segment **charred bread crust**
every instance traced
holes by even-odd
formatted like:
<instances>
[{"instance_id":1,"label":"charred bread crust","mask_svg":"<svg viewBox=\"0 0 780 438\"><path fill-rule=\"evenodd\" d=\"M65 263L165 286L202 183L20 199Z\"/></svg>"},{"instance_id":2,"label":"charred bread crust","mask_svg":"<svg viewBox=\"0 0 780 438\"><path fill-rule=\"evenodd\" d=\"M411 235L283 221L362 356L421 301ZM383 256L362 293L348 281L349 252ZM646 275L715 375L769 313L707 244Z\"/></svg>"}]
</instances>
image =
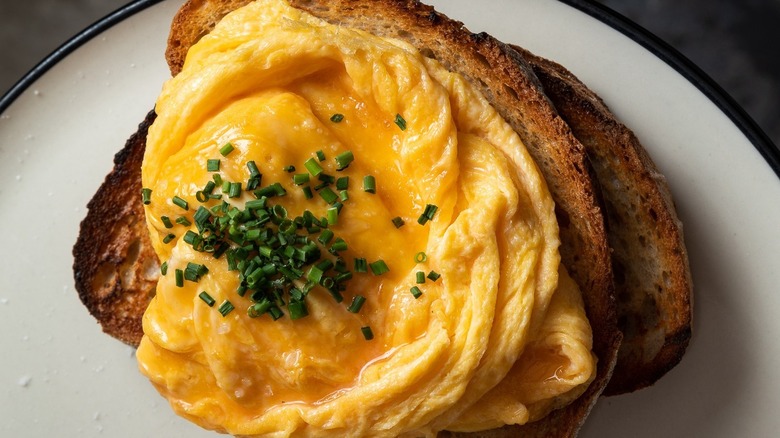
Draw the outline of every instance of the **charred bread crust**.
<instances>
[{"instance_id":1,"label":"charred bread crust","mask_svg":"<svg viewBox=\"0 0 780 438\"><path fill-rule=\"evenodd\" d=\"M76 289L82 302L100 324L104 332L128 345L137 346L143 335L141 320L143 313L155 292L160 266L150 241L146 225L141 193L141 164L145 148L147 130L157 116L152 110L139 126L138 131L129 138L124 147L114 158L114 167L87 206L89 212L80 225L80 231L73 249L74 262L73 266Z\"/></svg>"},{"instance_id":2,"label":"charred bread crust","mask_svg":"<svg viewBox=\"0 0 780 438\"><path fill-rule=\"evenodd\" d=\"M691 336L693 298L691 277L681 222L677 216L668 185L633 132L616 119L604 102L563 66L536 56L520 48L515 48L528 60L560 114L584 146L596 173L606 207L605 214L615 276L618 318L618 325L624 335L615 371L604 394L613 395L634 391L653 384L682 359Z\"/></svg>"}]
</instances>

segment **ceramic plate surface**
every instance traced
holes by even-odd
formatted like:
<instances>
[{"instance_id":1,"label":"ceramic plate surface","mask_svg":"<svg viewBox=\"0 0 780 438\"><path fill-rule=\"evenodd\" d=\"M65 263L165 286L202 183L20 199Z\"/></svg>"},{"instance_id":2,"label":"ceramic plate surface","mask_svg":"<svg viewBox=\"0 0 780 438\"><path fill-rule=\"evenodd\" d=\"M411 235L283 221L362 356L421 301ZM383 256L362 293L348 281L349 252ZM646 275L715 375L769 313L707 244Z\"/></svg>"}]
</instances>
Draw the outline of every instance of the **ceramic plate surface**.
<instances>
[{"instance_id":1,"label":"ceramic plate surface","mask_svg":"<svg viewBox=\"0 0 780 438\"><path fill-rule=\"evenodd\" d=\"M773 436L780 425L780 379L777 372L780 361L780 268L780 180L776 171L778 152L728 99L674 53L645 48L653 38L639 35L645 47L623 33L630 25L590 4L577 2L576 7L552 0L439 1L434 2L438 9L464 22L472 31L485 31L563 64L598 93L625 124L632 128L669 181L684 225L695 287L695 333L683 362L653 387L636 393L601 400L581 432L581 437L691 437ZM177 417L138 371L132 349L104 335L80 302L73 287L71 250L88 201L112 166L112 158L153 104L168 73L163 54L169 23L181 0L137 2L86 31L47 60L0 101L0 225L3 247L0 275L0 436L134 437L139 436L188 437L215 436Z\"/></svg>"}]
</instances>

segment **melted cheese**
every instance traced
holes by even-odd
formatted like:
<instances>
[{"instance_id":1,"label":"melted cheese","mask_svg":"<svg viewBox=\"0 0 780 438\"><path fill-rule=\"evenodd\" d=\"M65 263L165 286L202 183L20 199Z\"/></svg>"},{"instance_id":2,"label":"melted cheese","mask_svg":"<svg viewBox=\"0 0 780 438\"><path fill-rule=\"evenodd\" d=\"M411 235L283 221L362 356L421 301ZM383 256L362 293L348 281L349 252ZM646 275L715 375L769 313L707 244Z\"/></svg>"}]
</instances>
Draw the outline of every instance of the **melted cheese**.
<instances>
[{"instance_id":1,"label":"melted cheese","mask_svg":"<svg viewBox=\"0 0 780 438\"><path fill-rule=\"evenodd\" d=\"M241 435L386 436L429 434L442 429L476 430L535 419L579 394L593 376L595 359L590 352L591 333L576 286L565 275L556 293L559 274L558 238L552 200L540 175L518 136L470 84L401 42L327 24L277 0L251 3L225 17L211 33L190 49L183 71L166 84L156 106L158 118L150 130L142 172L143 186L153 189L147 220L154 249L169 266L143 319L144 337L138 351L139 367L177 412L204 427ZM252 300L236 295L239 279L222 260L194 250L181 239L187 227L166 228L160 217L190 216L199 204L195 195L212 177L205 160L221 157L221 175L228 181L247 181L247 162L254 159L263 175L263 185L280 182L289 194L273 199L295 217L307 209L323 217L327 206L320 198L306 200L283 167L299 167L319 149L326 153L325 171L350 178L349 198L333 230L349 243L344 259L386 260L391 272L381 276L355 275L345 293L345 302L358 293L368 298L360 313L352 314L319 288L306 297L310 315L299 320L248 317L246 310ZM171 273L190 262L207 265L209 273L178 288ZM224 317L197 297L204 289L219 303L229 299L237 309ZM419 300L410 295L417 270L440 272L442 278L424 283ZM335 172L332 157L349 149L356 159L345 171ZM440 207L434 220L422 227L415 222L427 203ZM376 176L377 194L365 193L360 186L364 174ZM188 213L170 201L176 195L189 201ZM223 159L218 148L230 141L236 150ZM371 325L376 339L365 341L359 328ZM416 265L414 255L425 250L429 260ZM407 224L398 230L390 221L399 215ZM407 121L403 131L393 122L398 113ZM229 202L239 205L254 197L246 194ZM329 121L336 112L345 115L340 124ZM171 232L178 237L167 244L162 239Z\"/></svg>"}]
</instances>

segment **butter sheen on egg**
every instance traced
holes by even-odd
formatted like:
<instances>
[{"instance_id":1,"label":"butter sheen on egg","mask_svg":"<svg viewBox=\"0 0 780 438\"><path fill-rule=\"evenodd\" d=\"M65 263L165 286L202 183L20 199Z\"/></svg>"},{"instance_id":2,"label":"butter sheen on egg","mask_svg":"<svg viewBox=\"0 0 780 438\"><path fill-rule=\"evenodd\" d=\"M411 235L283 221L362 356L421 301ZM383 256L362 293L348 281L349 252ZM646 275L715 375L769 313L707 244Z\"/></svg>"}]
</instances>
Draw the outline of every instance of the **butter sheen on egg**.
<instances>
[{"instance_id":1,"label":"butter sheen on egg","mask_svg":"<svg viewBox=\"0 0 780 438\"><path fill-rule=\"evenodd\" d=\"M142 170L143 186L153 189L146 216L154 251L169 266L143 319L144 336L137 353L139 367L176 412L203 427L242 436L429 436L440 430L474 431L533 421L576 398L594 377L596 360L591 351L592 336L578 289L560 264L554 205L543 179L518 136L471 84L405 43L330 24L289 6L283 0L259 0L231 13L190 49L183 71L166 83L156 105L158 117L149 132ZM295 216L308 209L321 218L329 206L318 197L307 201L284 168L290 164L299 168L320 149L328 159L321 163L331 173L350 177L349 197L333 230L349 244L345 259L385 260L391 271L383 275L355 275L344 294L347 303L357 293L367 298L359 314L350 312L317 287L307 297L309 316L297 320L248 317L246 310L252 301L235 293L240 281L224 260L195 250L180 239L187 227L176 224L173 241L162 242L172 231L159 219L188 213L170 201L176 195L197 208L196 194L213 176L206 168L207 159L221 158L220 172L227 181L247 181L247 161L256 161L265 184L280 182L288 195L273 199ZM209 267L200 281L177 286L172 272L190 262ZM440 272L441 279L424 283L419 299L408 293L419 270ZM219 303L230 299L236 310L224 316L197 297L204 289ZM335 172L332 157L351 150L356 158L346 170ZM434 220L422 226L415 221L428 203L439 206ZM377 187L375 195L357 188L364 175L374 175ZM229 141L236 150L224 158L218 150ZM228 201L238 206L254 197L246 193ZM374 339L366 340L360 332L363 326L373 327ZM424 250L427 261L417 264L414 256ZM395 123L396 114L404 116L405 130ZM406 225L396 229L394 217L404 218ZM334 114L344 115L339 123L330 120Z\"/></svg>"}]
</instances>

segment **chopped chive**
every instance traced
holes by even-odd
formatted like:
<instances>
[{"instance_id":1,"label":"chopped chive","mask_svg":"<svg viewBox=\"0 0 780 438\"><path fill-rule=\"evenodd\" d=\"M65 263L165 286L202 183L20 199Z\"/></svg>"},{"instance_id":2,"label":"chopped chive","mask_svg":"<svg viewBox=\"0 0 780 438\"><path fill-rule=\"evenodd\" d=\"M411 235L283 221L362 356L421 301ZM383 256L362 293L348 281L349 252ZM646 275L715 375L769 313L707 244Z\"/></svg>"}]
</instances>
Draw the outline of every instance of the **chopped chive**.
<instances>
[{"instance_id":1,"label":"chopped chive","mask_svg":"<svg viewBox=\"0 0 780 438\"><path fill-rule=\"evenodd\" d=\"M326 158L324 152L321 150L316 151L316 153L317 158L320 162L324 161Z\"/></svg>"},{"instance_id":2,"label":"chopped chive","mask_svg":"<svg viewBox=\"0 0 780 438\"><path fill-rule=\"evenodd\" d=\"M174 196L171 201L176 205L185 210L188 210L188 202L178 196Z\"/></svg>"},{"instance_id":3,"label":"chopped chive","mask_svg":"<svg viewBox=\"0 0 780 438\"><path fill-rule=\"evenodd\" d=\"M262 301L255 303L247 309L248 316L251 318L255 318L269 311L273 304L270 300L264 298Z\"/></svg>"},{"instance_id":4,"label":"chopped chive","mask_svg":"<svg viewBox=\"0 0 780 438\"><path fill-rule=\"evenodd\" d=\"M230 189L231 183L230 181L224 180L222 184L222 185L221 189L223 193L228 193Z\"/></svg>"},{"instance_id":5,"label":"chopped chive","mask_svg":"<svg viewBox=\"0 0 780 438\"><path fill-rule=\"evenodd\" d=\"M344 120L344 115L339 113L334 113L330 118L331 121L335 123L339 123Z\"/></svg>"},{"instance_id":6,"label":"chopped chive","mask_svg":"<svg viewBox=\"0 0 780 438\"><path fill-rule=\"evenodd\" d=\"M366 192L374 194L376 193L376 184L375 177L371 175L365 175L363 181L363 190Z\"/></svg>"},{"instance_id":7,"label":"chopped chive","mask_svg":"<svg viewBox=\"0 0 780 438\"><path fill-rule=\"evenodd\" d=\"M435 282L436 281L441 277L441 275L435 271L431 270L427 276L427 278Z\"/></svg>"},{"instance_id":8,"label":"chopped chive","mask_svg":"<svg viewBox=\"0 0 780 438\"><path fill-rule=\"evenodd\" d=\"M365 339L366 340L370 340L374 339L374 335L370 326L363 326L365 327L361 327L361 331Z\"/></svg>"},{"instance_id":9,"label":"chopped chive","mask_svg":"<svg viewBox=\"0 0 780 438\"><path fill-rule=\"evenodd\" d=\"M173 226L173 224L168 216L161 216L161 218L160 218L166 228L172 228Z\"/></svg>"},{"instance_id":10,"label":"chopped chive","mask_svg":"<svg viewBox=\"0 0 780 438\"><path fill-rule=\"evenodd\" d=\"M410 291L416 300L418 298L422 295L422 291L417 286L413 286L410 290Z\"/></svg>"},{"instance_id":11,"label":"chopped chive","mask_svg":"<svg viewBox=\"0 0 780 438\"><path fill-rule=\"evenodd\" d=\"M216 185L214 181L208 181L204 187L202 191L207 195L211 195L216 187Z\"/></svg>"},{"instance_id":12,"label":"chopped chive","mask_svg":"<svg viewBox=\"0 0 780 438\"><path fill-rule=\"evenodd\" d=\"M354 313L359 313L366 300L366 298L360 295L355 295L350 305L347 309L349 312Z\"/></svg>"},{"instance_id":13,"label":"chopped chive","mask_svg":"<svg viewBox=\"0 0 780 438\"><path fill-rule=\"evenodd\" d=\"M175 272L175 283L177 287L183 287L184 285L184 272L180 269L176 269Z\"/></svg>"},{"instance_id":14,"label":"chopped chive","mask_svg":"<svg viewBox=\"0 0 780 438\"><path fill-rule=\"evenodd\" d=\"M306 186L302 188L302 190L306 199L312 199L313 197L313 193L311 187L307 186Z\"/></svg>"},{"instance_id":15,"label":"chopped chive","mask_svg":"<svg viewBox=\"0 0 780 438\"><path fill-rule=\"evenodd\" d=\"M378 276L383 274L389 272L389 268L388 267L384 261L380 259L376 261L369 264L369 266L373 274Z\"/></svg>"},{"instance_id":16,"label":"chopped chive","mask_svg":"<svg viewBox=\"0 0 780 438\"><path fill-rule=\"evenodd\" d=\"M349 198L348 191L346 190L340 190L339 193L339 197L342 202L345 201L347 201Z\"/></svg>"},{"instance_id":17,"label":"chopped chive","mask_svg":"<svg viewBox=\"0 0 780 438\"><path fill-rule=\"evenodd\" d=\"M435 214L438 208L436 205L431 204L427 204L423 212L418 219L419 224L423 225L429 221L433 220Z\"/></svg>"},{"instance_id":18,"label":"chopped chive","mask_svg":"<svg viewBox=\"0 0 780 438\"><path fill-rule=\"evenodd\" d=\"M326 212L327 216L327 223L330 225L336 225L338 222L338 207L333 206L335 207L329 207Z\"/></svg>"},{"instance_id":19,"label":"chopped chive","mask_svg":"<svg viewBox=\"0 0 780 438\"><path fill-rule=\"evenodd\" d=\"M310 179L308 173L303 173L299 174L295 174L292 178L295 185L302 185L308 183Z\"/></svg>"},{"instance_id":20,"label":"chopped chive","mask_svg":"<svg viewBox=\"0 0 780 438\"><path fill-rule=\"evenodd\" d=\"M324 245L327 245L331 240L334 236L334 232L328 229L323 229L318 239L318 241Z\"/></svg>"},{"instance_id":21,"label":"chopped chive","mask_svg":"<svg viewBox=\"0 0 780 438\"><path fill-rule=\"evenodd\" d=\"M220 174L216 173L211 177L217 186L221 186L223 182L222 177Z\"/></svg>"},{"instance_id":22,"label":"chopped chive","mask_svg":"<svg viewBox=\"0 0 780 438\"><path fill-rule=\"evenodd\" d=\"M303 301L290 301L288 304L288 310L290 315L290 319L293 320L299 319L309 315L308 310Z\"/></svg>"},{"instance_id":23,"label":"chopped chive","mask_svg":"<svg viewBox=\"0 0 780 438\"><path fill-rule=\"evenodd\" d=\"M167 261L162 263L160 268L161 270L161 275L166 275L168 270L168 263Z\"/></svg>"},{"instance_id":24,"label":"chopped chive","mask_svg":"<svg viewBox=\"0 0 780 438\"><path fill-rule=\"evenodd\" d=\"M336 188L339 190L347 190L349 185L349 178L350 177L347 176L343 177L339 177L336 181Z\"/></svg>"},{"instance_id":25,"label":"chopped chive","mask_svg":"<svg viewBox=\"0 0 780 438\"><path fill-rule=\"evenodd\" d=\"M187 217L183 216L179 216L176 220L176 223L187 227L191 225L191 223Z\"/></svg>"},{"instance_id":26,"label":"chopped chive","mask_svg":"<svg viewBox=\"0 0 780 438\"><path fill-rule=\"evenodd\" d=\"M218 310L222 315L224 317L234 310L234 306L229 300L225 300L219 307Z\"/></svg>"},{"instance_id":27,"label":"chopped chive","mask_svg":"<svg viewBox=\"0 0 780 438\"><path fill-rule=\"evenodd\" d=\"M241 195L242 187L242 183L240 182L231 182L230 185L228 195L229 198L235 198L240 196Z\"/></svg>"},{"instance_id":28,"label":"chopped chive","mask_svg":"<svg viewBox=\"0 0 780 438\"><path fill-rule=\"evenodd\" d=\"M392 219L392 222L396 228L400 228L401 227L405 224L404 220L400 217L396 217Z\"/></svg>"},{"instance_id":29,"label":"chopped chive","mask_svg":"<svg viewBox=\"0 0 780 438\"><path fill-rule=\"evenodd\" d=\"M354 159L354 154L350 151L346 151L335 156L336 166L337 164L336 170L339 171L346 169L351 163Z\"/></svg>"},{"instance_id":30,"label":"chopped chive","mask_svg":"<svg viewBox=\"0 0 780 438\"><path fill-rule=\"evenodd\" d=\"M425 283L425 273L422 271L417 271L416 274L416 282L417 284L421 284Z\"/></svg>"},{"instance_id":31,"label":"chopped chive","mask_svg":"<svg viewBox=\"0 0 780 438\"><path fill-rule=\"evenodd\" d=\"M332 251L343 251L347 250L348 246L346 242L342 238L338 237L331 246Z\"/></svg>"},{"instance_id":32,"label":"chopped chive","mask_svg":"<svg viewBox=\"0 0 780 438\"><path fill-rule=\"evenodd\" d=\"M142 193L142 200L144 205L147 205L151 203L151 198L152 190L148 188L142 188L141 195Z\"/></svg>"},{"instance_id":33,"label":"chopped chive","mask_svg":"<svg viewBox=\"0 0 780 438\"><path fill-rule=\"evenodd\" d=\"M336 179L335 176L329 175L330 174L321 173L318 177L319 180L328 185L335 183Z\"/></svg>"},{"instance_id":34,"label":"chopped chive","mask_svg":"<svg viewBox=\"0 0 780 438\"><path fill-rule=\"evenodd\" d=\"M213 307L214 303L215 305L215 300L205 291L203 291L199 294L199 298L206 303L209 307Z\"/></svg>"},{"instance_id":35,"label":"chopped chive","mask_svg":"<svg viewBox=\"0 0 780 438\"><path fill-rule=\"evenodd\" d=\"M200 206L194 215L193 218L196 224L202 225L206 223L211 217L211 213L206 207Z\"/></svg>"},{"instance_id":36,"label":"chopped chive","mask_svg":"<svg viewBox=\"0 0 780 438\"><path fill-rule=\"evenodd\" d=\"M335 202L339 199L338 195L329 188L327 187L326 187L319 191L320 196L329 204L333 204Z\"/></svg>"},{"instance_id":37,"label":"chopped chive","mask_svg":"<svg viewBox=\"0 0 780 438\"><path fill-rule=\"evenodd\" d=\"M272 317L274 321L279 319L284 316L283 312L280 308L276 306L272 306L269 310L269 312Z\"/></svg>"},{"instance_id":38,"label":"chopped chive","mask_svg":"<svg viewBox=\"0 0 780 438\"><path fill-rule=\"evenodd\" d=\"M210 172L216 172L220 170L220 160L218 159L208 159L207 162L207 171Z\"/></svg>"},{"instance_id":39,"label":"chopped chive","mask_svg":"<svg viewBox=\"0 0 780 438\"><path fill-rule=\"evenodd\" d=\"M427 255L425 252L421 251L416 254L414 258L415 263L422 263L426 261L427 261Z\"/></svg>"},{"instance_id":40,"label":"chopped chive","mask_svg":"<svg viewBox=\"0 0 780 438\"><path fill-rule=\"evenodd\" d=\"M355 258L354 261L354 268L355 272L362 273L368 272L367 271L367 262L365 258Z\"/></svg>"},{"instance_id":41,"label":"chopped chive","mask_svg":"<svg viewBox=\"0 0 780 438\"><path fill-rule=\"evenodd\" d=\"M288 165L283 168L284 171L290 173L295 172L296 169L295 166L291 165Z\"/></svg>"},{"instance_id":42,"label":"chopped chive","mask_svg":"<svg viewBox=\"0 0 780 438\"><path fill-rule=\"evenodd\" d=\"M172 241L176 237L174 234L170 233L164 237L162 241L166 244Z\"/></svg>"},{"instance_id":43,"label":"chopped chive","mask_svg":"<svg viewBox=\"0 0 780 438\"><path fill-rule=\"evenodd\" d=\"M255 162L255 161L251 160L246 163L247 167L250 172L250 178L255 178L261 175L260 171Z\"/></svg>"},{"instance_id":44,"label":"chopped chive","mask_svg":"<svg viewBox=\"0 0 780 438\"><path fill-rule=\"evenodd\" d=\"M407 126L406 121L400 114L397 114L395 118L395 124L403 131L405 131Z\"/></svg>"},{"instance_id":45,"label":"chopped chive","mask_svg":"<svg viewBox=\"0 0 780 438\"><path fill-rule=\"evenodd\" d=\"M219 151L222 156L226 156L230 154L234 149L234 146L229 142L227 143L221 147Z\"/></svg>"},{"instance_id":46,"label":"chopped chive","mask_svg":"<svg viewBox=\"0 0 780 438\"><path fill-rule=\"evenodd\" d=\"M304 166L309 172L312 176L317 176L324 171L323 170L323 169L319 164L314 158L309 158L304 164Z\"/></svg>"}]
</instances>

